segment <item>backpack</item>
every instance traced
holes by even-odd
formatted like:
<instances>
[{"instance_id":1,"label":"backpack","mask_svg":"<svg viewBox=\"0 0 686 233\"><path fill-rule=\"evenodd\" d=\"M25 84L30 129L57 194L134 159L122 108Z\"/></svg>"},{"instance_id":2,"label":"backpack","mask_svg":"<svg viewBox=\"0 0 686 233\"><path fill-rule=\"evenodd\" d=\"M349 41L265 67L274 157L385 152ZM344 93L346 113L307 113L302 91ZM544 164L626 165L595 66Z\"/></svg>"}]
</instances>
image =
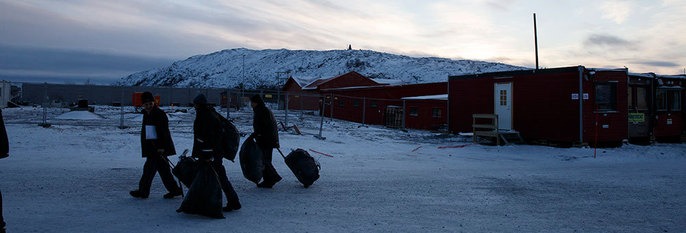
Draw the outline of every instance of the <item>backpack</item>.
<instances>
[{"instance_id":1,"label":"backpack","mask_svg":"<svg viewBox=\"0 0 686 233\"><path fill-rule=\"evenodd\" d=\"M232 122L228 120L215 111L212 111L214 116L218 119L220 127L220 136L219 145L216 145L216 149L222 156L224 158L233 162L235 158L239 148L240 141L240 137L239 132Z\"/></svg>"}]
</instances>

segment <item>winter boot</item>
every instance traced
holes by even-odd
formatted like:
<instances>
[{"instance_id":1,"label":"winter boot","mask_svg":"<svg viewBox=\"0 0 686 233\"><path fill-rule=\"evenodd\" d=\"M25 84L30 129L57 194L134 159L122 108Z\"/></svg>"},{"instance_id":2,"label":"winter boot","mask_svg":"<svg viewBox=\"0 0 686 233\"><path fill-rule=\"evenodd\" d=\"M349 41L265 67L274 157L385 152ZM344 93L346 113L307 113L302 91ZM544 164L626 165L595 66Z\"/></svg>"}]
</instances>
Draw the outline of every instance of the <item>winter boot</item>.
<instances>
[{"instance_id":1,"label":"winter boot","mask_svg":"<svg viewBox=\"0 0 686 233\"><path fill-rule=\"evenodd\" d=\"M227 201L227 205L221 209L225 212L229 212L233 210L237 210L241 208L241 206L240 202L237 201L233 202Z\"/></svg>"},{"instance_id":2,"label":"winter boot","mask_svg":"<svg viewBox=\"0 0 686 233\"><path fill-rule=\"evenodd\" d=\"M135 191L130 191L130 195L137 198L144 198L142 199L148 198L148 195L143 193L139 190L133 190Z\"/></svg>"},{"instance_id":3,"label":"winter boot","mask_svg":"<svg viewBox=\"0 0 686 233\"><path fill-rule=\"evenodd\" d=\"M176 196L180 196L182 195L182 191L181 190L177 190L177 191L170 192L166 194L163 195L163 198L168 199L174 198Z\"/></svg>"}]
</instances>

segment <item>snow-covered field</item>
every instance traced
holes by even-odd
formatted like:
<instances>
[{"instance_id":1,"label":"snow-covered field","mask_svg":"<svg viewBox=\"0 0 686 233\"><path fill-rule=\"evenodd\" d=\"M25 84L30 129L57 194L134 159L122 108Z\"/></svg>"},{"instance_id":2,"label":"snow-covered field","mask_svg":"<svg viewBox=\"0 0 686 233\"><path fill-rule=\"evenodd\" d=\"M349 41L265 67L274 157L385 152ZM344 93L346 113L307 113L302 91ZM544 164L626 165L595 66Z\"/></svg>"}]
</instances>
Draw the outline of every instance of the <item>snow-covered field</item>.
<instances>
[{"instance_id":1,"label":"snow-covered field","mask_svg":"<svg viewBox=\"0 0 686 233\"><path fill-rule=\"evenodd\" d=\"M120 129L120 108L97 106L95 113L68 113L68 109L48 109L48 128L39 127L43 111L39 108L16 108L3 110L10 142L10 157L0 161L0 189L3 195L4 213L8 232L686 232L686 144L659 144L648 146L625 145L620 148L598 149L596 159L593 148L558 148L525 145L491 146L472 144L470 138L442 135L424 131L402 131L335 120L324 122L323 141L312 136L318 133L319 118L305 114L302 119L290 112L289 124L296 124L306 135L297 135L282 131L280 138L284 153L296 148L312 149L335 157L310 153L322 163L321 178L309 188L302 188L275 150L274 165L284 179L272 189L260 189L242 176L239 164L224 160L228 175L242 202L243 209L225 214L226 218L220 220L175 212L183 199L162 199L165 189L156 176L149 199L133 199L127 192L137 188L144 160L140 155L139 135L141 116L126 109L123 122L132 128ZM195 114L191 111L170 113L170 126L178 153L192 145L191 125ZM239 130L250 133L251 129L251 111L230 112ZM468 145L463 147L438 149L440 146ZM276 111L277 117L283 122L284 111Z\"/></svg>"}]
</instances>

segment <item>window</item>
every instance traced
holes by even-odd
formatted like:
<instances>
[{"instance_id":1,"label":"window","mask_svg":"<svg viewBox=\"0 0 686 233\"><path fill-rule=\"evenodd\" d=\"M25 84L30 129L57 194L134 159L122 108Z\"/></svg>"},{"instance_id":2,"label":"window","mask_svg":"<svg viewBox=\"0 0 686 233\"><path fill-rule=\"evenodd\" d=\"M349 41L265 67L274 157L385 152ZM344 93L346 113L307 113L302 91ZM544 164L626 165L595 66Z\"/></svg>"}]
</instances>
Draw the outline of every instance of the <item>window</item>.
<instances>
[{"instance_id":1,"label":"window","mask_svg":"<svg viewBox=\"0 0 686 233\"><path fill-rule=\"evenodd\" d=\"M370 107L373 108L377 108L377 101L372 100L371 102L370 100Z\"/></svg>"},{"instance_id":2,"label":"window","mask_svg":"<svg viewBox=\"0 0 686 233\"><path fill-rule=\"evenodd\" d=\"M680 111L681 109L681 104L680 91L674 90L675 91L670 91L670 110L673 111Z\"/></svg>"},{"instance_id":3,"label":"window","mask_svg":"<svg viewBox=\"0 0 686 233\"><path fill-rule=\"evenodd\" d=\"M681 111L681 97L680 99L681 92L678 90L658 89L656 97L656 106L658 111Z\"/></svg>"},{"instance_id":4,"label":"window","mask_svg":"<svg viewBox=\"0 0 686 233\"><path fill-rule=\"evenodd\" d=\"M409 115L412 116L418 116L418 107L410 107Z\"/></svg>"},{"instance_id":5,"label":"window","mask_svg":"<svg viewBox=\"0 0 686 233\"><path fill-rule=\"evenodd\" d=\"M507 90L500 90L499 94L500 100L500 106L507 106Z\"/></svg>"},{"instance_id":6,"label":"window","mask_svg":"<svg viewBox=\"0 0 686 233\"><path fill-rule=\"evenodd\" d=\"M617 93L616 95L617 83L596 83L595 90L595 102L597 105L597 111L617 111Z\"/></svg>"},{"instance_id":7,"label":"window","mask_svg":"<svg viewBox=\"0 0 686 233\"><path fill-rule=\"evenodd\" d=\"M339 103L339 107L344 107L344 101L343 100L339 100L338 103Z\"/></svg>"},{"instance_id":8,"label":"window","mask_svg":"<svg viewBox=\"0 0 686 233\"><path fill-rule=\"evenodd\" d=\"M635 86L637 87L630 87L628 90L628 96L629 110L644 110L644 111L648 110L648 91L647 87L639 86Z\"/></svg>"},{"instance_id":9,"label":"window","mask_svg":"<svg viewBox=\"0 0 686 233\"><path fill-rule=\"evenodd\" d=\"M441 116L441 109L439 108L432 108L432 117L436 118L440 118Z\"/></svg>"},{"instance_id":10,"label":"window","mask_svg":"<svg viewBox=\"0 0 686 233\"><path fill-rule=\"evenodd\" d=\"M360 105L360 104L359 100L355 100L353 103L354 108L355 107L359 107Z\"/></svg>"}]
</instances>

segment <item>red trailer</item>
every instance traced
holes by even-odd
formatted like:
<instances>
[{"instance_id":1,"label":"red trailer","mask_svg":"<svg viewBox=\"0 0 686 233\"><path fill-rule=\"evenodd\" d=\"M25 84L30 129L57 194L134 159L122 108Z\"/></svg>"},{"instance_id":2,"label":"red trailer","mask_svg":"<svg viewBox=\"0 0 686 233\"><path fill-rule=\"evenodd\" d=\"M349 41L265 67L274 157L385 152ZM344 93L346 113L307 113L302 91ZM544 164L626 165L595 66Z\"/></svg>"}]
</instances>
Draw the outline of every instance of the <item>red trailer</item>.
<instances>
[{"instance_id":1,"label":"red trailer","mask_svg":"<svg viewBox=\"0 0 686 233\"><path fill-rule=\"evenodd\" d=\"M142 107L142 101L141 97L143 93L144 92L134 92L132 96L132 105L135 107ZM154 96L155 101L154 101L157 106L160 106L160 97L161 96L158 95Z\"/></svg>"},{"instance_id":2,"label":"red trailer","mask_svg":"<svg viewBox=\"0 0 686 233\"><path fill-rule=\"evenodd\" d=\"M637 144L650 144L653 136L654 117L655 111L651 106L653 106L654 94L654 88L653 88L655 77L653 73L630 73L627 92L628 110L628 138L630 143Z\"/></svg>"},{"instance_id":3,"label":"red trailer","mask_svg":"<svg viewBox=\"0 0 686 233\"><path fill-rule=\"evenodd\" d=\"M449 130L454 133L473 131L473 114L497 114L499 130L518 132L525 141L532 142L542 141L566 145L580 144L601 145L617 145L627 138L627 83L628 77L626 69L590 69L582 66L574 67L489 73L455 76L449 77Z\"/></svg>"},{"instance_id":4,"label":"red trailer","mask_svg":"<svg viewBox=\"0 0 686 233\"><path fill-rule=\"evenodd\" d=\"M654 106L655 110L654 125L654 133L655 139L659 142L679 142L685 126L684 119L684 107L682 103L684 86L685 84L686 76L656 75L654 88L655 96Z\"/></svg>"}]
</instances>

